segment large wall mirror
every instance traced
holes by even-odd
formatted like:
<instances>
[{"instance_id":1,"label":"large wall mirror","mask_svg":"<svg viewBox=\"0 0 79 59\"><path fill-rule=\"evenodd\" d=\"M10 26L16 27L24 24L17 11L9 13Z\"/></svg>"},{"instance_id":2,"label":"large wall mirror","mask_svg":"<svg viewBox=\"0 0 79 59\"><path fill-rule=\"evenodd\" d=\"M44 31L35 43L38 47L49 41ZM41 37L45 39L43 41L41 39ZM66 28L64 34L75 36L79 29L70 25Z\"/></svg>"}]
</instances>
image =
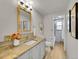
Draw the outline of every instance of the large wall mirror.
<instances>
[{"instance_id":1,"label":"large wall mirror","mask_svg":"<svg viewBox=\"0 0 79 59\"><path fill-rule=\"evenodd\" d=\"M17 8L17 31L20 32L30 32L31 30L31 12L29 12L24 9L22 9L19 5Z\"/></svg>"}]
</instances>

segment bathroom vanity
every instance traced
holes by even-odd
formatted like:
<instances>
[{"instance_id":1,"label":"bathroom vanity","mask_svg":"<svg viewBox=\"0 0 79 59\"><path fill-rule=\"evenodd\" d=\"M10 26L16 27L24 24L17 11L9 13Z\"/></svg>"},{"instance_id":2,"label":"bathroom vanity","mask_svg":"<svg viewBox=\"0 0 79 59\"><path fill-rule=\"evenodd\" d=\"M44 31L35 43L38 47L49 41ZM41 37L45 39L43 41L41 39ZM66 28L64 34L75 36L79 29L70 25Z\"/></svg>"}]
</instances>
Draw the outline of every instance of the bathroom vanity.
<instances>
[{"instance_id":1,"label":"bathroom vanity","mask_svg":"<svg viewBox=\"0 0 79 59\"><path fill-rule=\"evenodd\" d=\"M30 35L27 37L32 40L27 40L27 38L26 37L22 37L24 38L19 41L21 41L19 45L17 46L12 46L11 43L12 42L10 38L6 39L5 42L1 43L0 44L0 59L43 59L43 58L45 54L45 40L43 38L37 37L37 36L31 39L30 37L32 36ZM32 32L31 28L32 26L31 27L32 21L32 13L27 11L27 8L23 8L19 5L18 4L17 11L17 32L21 33L25 33ZM9 37L8 35L7 37Z\"/></svg>"},{"instance_id":2,"label":"bathroom vanity","mask_svg":"<svg viewBox=\"0 0 79 59\"><path fill-rule=\"evenodd\" d=\"M45 45L44 41L42 41L36 45L32 48L30 49L22 55L16 59L43 59L45 51Z\"/></svg>"},{"instance_id":3,"label":"bathroom vanity","mask_svg":"<svg viewBox=\"0 0 79 59\"><path fill-rule=\"evenodd\" d=\"M45 54L45 40L39 37L35 37L37 38L34 38L34 40L27 42L24 43L16 47L10 48L6 50L6 49L0 53L0 59L43 59L43 58Z\"/></svg>"}]
</instances>

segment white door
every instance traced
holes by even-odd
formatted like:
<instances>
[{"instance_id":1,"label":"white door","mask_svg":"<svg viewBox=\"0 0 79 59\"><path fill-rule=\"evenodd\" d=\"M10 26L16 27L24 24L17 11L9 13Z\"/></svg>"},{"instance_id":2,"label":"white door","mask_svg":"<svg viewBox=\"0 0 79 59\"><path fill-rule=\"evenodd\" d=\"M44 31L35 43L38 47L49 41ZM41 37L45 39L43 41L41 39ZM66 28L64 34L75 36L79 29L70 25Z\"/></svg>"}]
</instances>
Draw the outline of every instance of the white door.
<instances>
[{"instance_id":1,"label":"white door","mask_svg":"<svg viewBox=\"0 0 79 59\"><path fill-rule=\"evenodd\" d=\"M58 20L54 20L54 31L55 41L58 42L62 41L62 35L63 25L62 21L64 20L60 19L56 19Z\"/></svg>"}]
</instances>

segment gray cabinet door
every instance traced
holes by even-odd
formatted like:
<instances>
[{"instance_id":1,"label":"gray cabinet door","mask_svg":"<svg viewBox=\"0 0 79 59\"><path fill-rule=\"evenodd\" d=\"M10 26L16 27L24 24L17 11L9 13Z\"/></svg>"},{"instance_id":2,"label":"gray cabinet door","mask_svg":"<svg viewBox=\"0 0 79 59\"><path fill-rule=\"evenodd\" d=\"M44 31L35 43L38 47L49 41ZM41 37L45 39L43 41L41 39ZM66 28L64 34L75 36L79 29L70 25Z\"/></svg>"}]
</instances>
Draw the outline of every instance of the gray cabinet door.
<instances>
[{"instance_id":1,"label":"gray cabinet door","mask_svg":"<svg viewBox=\"0 0 79 59\"><path fill-rule=\"evenodd\" d=\"M45 41L44 41L40 43L41 49L41 58L39 59L43 59L43 58L45 54Z\"/></svg>"},{"instance_id":2,"label":"gray cabinet door","mask_svg":"<svg viewBox=\"0 0 79 59\"><path fill-rule=\"evenodd\" d=\"M25 53L16 59L32 59L31 55L31 51L29 49L29 51Z\"/></svg>"},{"instance_id":3,"label":"gray cabinet door","mask_svg":"<svg viewBox=\"0 0 79 59\"><path fill-rule=\"evenodd\" d=\"M37 46L36 46L32 49L32 53L33 59L43 59L43 58L45 54L45 41L40 42Z\"/></svg>"},{"instance_id":4,"label":"gray cabinet door","mask_svg":"<svg viewBox=\"0 0 79 59\"><path fill-rule=\"evenodd\" d=\"M26 59L26 54L24 54L18 58L16 59Z\"/></svg>"},{"instance_id":5,"label":"gray cabinet door","mask_svg":"<svg viewBox=\"0 0 79 59\"><path fill-rule=\"evenodd\" d=\"M44 41L40 43L31 49L29 50L19 57L16 59L43 59L45 52L45 42Z\"/></svg>"},{"instance_id":6,"label":"gray cabinet door","mask_svg":"<svg viewBox=\"0 0 79 59\"><path fill-rule=\"evenodd\" d=\"M40 59L40 45L38 45L33 48L32 49L32 55L33 59Z\"/></svg>"}]
</instances>

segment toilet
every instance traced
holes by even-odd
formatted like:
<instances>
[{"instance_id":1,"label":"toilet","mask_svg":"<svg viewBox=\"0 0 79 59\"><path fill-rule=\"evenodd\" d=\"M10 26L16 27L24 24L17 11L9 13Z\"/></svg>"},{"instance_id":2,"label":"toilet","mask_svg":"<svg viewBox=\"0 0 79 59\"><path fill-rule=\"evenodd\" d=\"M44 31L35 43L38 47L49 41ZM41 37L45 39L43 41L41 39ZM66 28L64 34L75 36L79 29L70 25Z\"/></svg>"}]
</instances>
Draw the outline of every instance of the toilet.
<instances>
[{"instance_id":1,"label":"toilet","mask_svg":"<svg viewBox=\"0 0 79 59\"><path fill-rule=\"evenodd\" d=\"M54 47L55 43L55 38L54 36L51 40L47 39L49 40L46 40L45 45L46 43L46 47Z\"/></svg>"}]
</instances>

